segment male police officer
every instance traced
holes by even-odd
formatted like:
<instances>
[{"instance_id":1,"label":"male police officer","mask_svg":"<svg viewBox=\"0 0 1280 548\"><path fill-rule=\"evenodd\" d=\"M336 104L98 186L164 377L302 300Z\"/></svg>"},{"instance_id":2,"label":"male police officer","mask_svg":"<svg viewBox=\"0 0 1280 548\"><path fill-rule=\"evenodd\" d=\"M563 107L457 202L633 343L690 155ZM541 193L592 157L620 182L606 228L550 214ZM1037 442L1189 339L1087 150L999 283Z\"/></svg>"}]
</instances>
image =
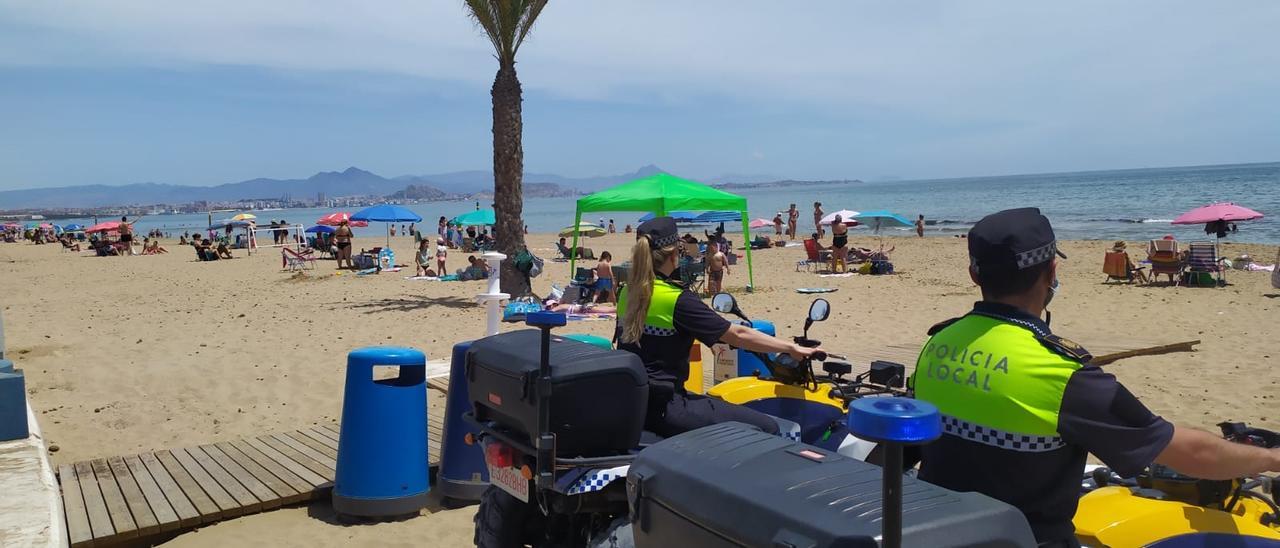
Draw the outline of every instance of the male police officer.
<instances>
[{"instance_id":1,"label":"male police officer","mask_svg":"<svg viewBox=\"0 0 1280 548\"><path fill-rule=\"evenodd\" d=\"M982 298L967 315L933 326L912 378L916 397L934 403L943 415L944 437L922 449L921 479L958 491L977 491L1012 504L1024 513L1043 546L1076 546L1072 522L1087 453L1093 453L1118 474L1131 478L1155 461L1192 476L1220 480L1280 469L1280 451L1235 444L1203 431L1175 426L1152 413L1111 375L1088 363L1091 357L1082 347L1053 334L1040 316L1059 289L1056 276L1058 251L1050 222L1035 207L1001 211L982 219L969 231L970 276L981 288Z\"/></svg>"}]
</instances>

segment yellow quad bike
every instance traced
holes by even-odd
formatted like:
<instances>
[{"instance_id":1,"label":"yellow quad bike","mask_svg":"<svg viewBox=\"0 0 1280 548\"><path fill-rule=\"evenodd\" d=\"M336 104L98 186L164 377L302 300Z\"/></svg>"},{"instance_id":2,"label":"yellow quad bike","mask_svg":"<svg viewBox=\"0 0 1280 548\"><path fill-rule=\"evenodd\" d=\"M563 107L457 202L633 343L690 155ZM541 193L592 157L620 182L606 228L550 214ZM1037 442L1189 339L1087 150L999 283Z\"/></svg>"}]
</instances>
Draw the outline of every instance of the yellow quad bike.
<instances>
[{"instance_id":1,"label":"yellow quad bike","mask_svg":"<svg viewBox=\"0 0 1280 548\"><path fill-rule=\"evenodd\" d=\"M841 356L821 353L813 359L797 361L785 353L776 356L754 353L768 369L769 377L765 378L759 374L729 379L708 390L708 396L756 410L774 417L779 422L782 435L792 439L874 463L878 454L871 456L876 444L854 437L847 432L846 419L849 403L855 399L871 396L904 395L905 366L899 364L878 361L872 364L869 371L849 378L853 367ZM830 312L830 302L820 298L812 302L804 326L803 335L794 337L796 343L806 347L819 347L820 341L808 338L809 329L814 323L826 320ZM719 312L737 316L750 324L751 320L741 311L732 295L721 292L712 298L712 307ZM822 375L815 374L813 361L822 361Z\"/></svg>"},{"instance_id":2,"label":"yellow quad bike","mask_svg":"<svg viewBox=\"0 0 1280 548\"><path fill-rule=\"evenodd\" d=\"M1154 465L1135 479L1122 479L1105 468L1094 468L1081 484L1085 494L1081 497L1074 521L1077 537L1083 546L1172 548L1195 547L1280 548L1280 510L1275 501L1272 489L1276 478L1266 476L1218 481L1188 477L1163 466ZM1219 423L1225 439L1268 448L1280 447L1280 434L1235 423Z\"/></svg>"}]
</instances>

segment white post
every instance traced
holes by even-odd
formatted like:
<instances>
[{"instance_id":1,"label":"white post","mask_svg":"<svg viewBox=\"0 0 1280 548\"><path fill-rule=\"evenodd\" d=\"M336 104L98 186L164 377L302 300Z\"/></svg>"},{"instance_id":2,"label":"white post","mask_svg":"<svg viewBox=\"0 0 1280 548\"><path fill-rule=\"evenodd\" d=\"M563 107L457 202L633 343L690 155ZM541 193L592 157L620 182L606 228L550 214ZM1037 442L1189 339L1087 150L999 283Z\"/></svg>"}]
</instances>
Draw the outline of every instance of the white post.
<instances>
[{"instance_id":1,"label":"white post","mask_svg":"<svg viewBox=\"0 0 1280 548\"><path fill-rule=\"evenodd\" d=\"M499 323L501 319L501 312L500 307L501 301L509 299L511 295L500 292L500 264L502 260L506 259L506 255L493 251L482 253L481 258L489 264L490 274L487 280L487 292L476 296L477 302L485 304L487 311L487 323L485 336L496 335L499 331Z\"/></svg>"}]
</instances>

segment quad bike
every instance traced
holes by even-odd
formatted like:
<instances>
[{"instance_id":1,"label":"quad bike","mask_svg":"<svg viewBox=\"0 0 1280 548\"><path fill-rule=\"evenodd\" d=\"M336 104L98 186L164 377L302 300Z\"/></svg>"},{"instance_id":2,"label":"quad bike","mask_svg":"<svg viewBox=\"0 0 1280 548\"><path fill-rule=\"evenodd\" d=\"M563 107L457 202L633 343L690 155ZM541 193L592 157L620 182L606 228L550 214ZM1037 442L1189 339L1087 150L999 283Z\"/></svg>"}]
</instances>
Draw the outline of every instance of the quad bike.
<instances>
[{"instance_id":1,"label":"quad bike","mask_svg":"<svg viewBox=\"0 0 1280 548\"><path fill-rule=\"evenodd\" d=\"M850 401L864 397L904 395L905 366L891 362L877 361L870 364L870 369L852 378L846 378L853 369L843 356L827 354L822 362L822 374L816 374L812 360L798 362L786 354L770 356L752 352L768 369L768 376L758 374L734 378L721 382L707 392L708 396L756 410L772 416L779 422L782 434L788 438L832 450L857 459L878 463L878 452L874 452L875 444L852 436L844 425ZM824 298L812 301L801 335L792 338L801 347L815 348L821 346L821 341L809 338L809 330L815 322L825 321L830 314L830 305ZM751 319L745 315L731 294L719 293L712 298L712 307L719 312L735 315L751 326Z\"/></svg>"},{"instance_id":2,"label":"quad bike","mask_svg":"<svg viewBox=\"0 0 1280 548\"><path fill-rule=\"evenodd\" d=\"M863 546L864 542L789 544L781 540L798 528L819 528L806 538L857 538L874 544L881 527L878 512L880 470L843 443L821 447L800 443L847 436L839 418L849 401L865 396L900 393L902 370L889 374L886 384L872 383L873 371L849 380L850 364L829 361L822 377L815 375L812 362L829 359L823 352L803 361L759 355L774 379L750 378L712 394L779 413L780 424L796 426L784 436L772 436L737 423L710 426L667 439L640 430L647 401L647 381L637 355L600 349L551 336L551 328L565 324L563 315L535 312L526 323L540 329L510 332L477 341L468 352L466 371L473 410L464 417L479 432L467 441L482 445L491 483L476 512L475 543L481 547L532 546L645 546L701 546L728 545ZM1028 546L1030 529L1016 509L974 493L956 493L909 478L908 497L920 497L931 511L911 514L903 537L914 543L938 546ZM693 507L728 509L756 513L754 534L777 540L730 540L722 528L710 538L695 532L717 529L697 519L670 523L652 502L673 491L679 496L713 497L711 504L697 503ZM818 343L806 337L809 326L828 317L830 304L820 299L813 303L801 343L816 347ZM739 454L732 480L710 480L727 471L715 455ZM805 489L817 489L820 493L796 499L791 509L772 504L772 498L793 496ZM628 368L639 369L644 396L628 383ZM620 446L613 438L635 427L636 443ZM676 462L687 462L686 470L654 472ZM536 361L525 355L536 343L541 351ZM818 419L808 402L822 402ZM698 481L712 481L705 489L692 487ZM821 501L833 493L841 494L837 501ZM690 477L676 481L668 478L684 473ZM935 510L948 516L935 520Z\"/></svg>"},{"instance_id":3,"label":"quad bike","mask_svg":"<svg viewBox=\"0 0 1280 548\"><path fill-rule=\"evenodd\" d=\"M1083 495L1074 519L1077 537L1083 546L1143 546L1167 548L1201 546L1228 546L1244 548L1280 547L1280 509L1274 499L1275 478L1267 476L1229 480L1206 480L1186 476L1166 467L1154 465L1134 479L1122 479L1106 468L1093 468L1082 482ZM1235 423L1223 422L1219 426L1225 438L1235 442L1270 448L1280 447L1280 434Z\"/></svg>"}]
</instances>

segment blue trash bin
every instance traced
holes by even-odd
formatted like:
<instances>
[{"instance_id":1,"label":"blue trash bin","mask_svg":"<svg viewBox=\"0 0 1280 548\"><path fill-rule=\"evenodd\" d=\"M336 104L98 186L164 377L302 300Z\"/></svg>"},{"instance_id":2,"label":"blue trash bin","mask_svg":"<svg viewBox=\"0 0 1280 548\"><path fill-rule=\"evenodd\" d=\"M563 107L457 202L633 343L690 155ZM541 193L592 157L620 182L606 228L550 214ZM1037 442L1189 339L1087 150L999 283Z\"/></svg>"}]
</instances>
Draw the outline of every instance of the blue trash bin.
<instances>
[{"instance_id":1,"label":"blue trash bin","mask_svg":"<svg viewBox=\"0 0 1280 548\"><path fill-rule=\"evenodd\" d=\"M396 516L415 513L425 506L429 494L425 355L420 350L398 347L366 347L349 353L335 480L332 498L334 510L341 514L374 517ZM398 375L378 380L374 379L376 366L398 366Z\"/></svg>"},{"instance_id":2,"label":"blue trash bin","mask_svg":"<svg viewBox=\"0 0 1280 548\"><path fill-rule=\"evenodd\" d=\"M761 360L749 352L743 349L737 349L738 377L751 376L758 371L761 378L766 378L770 377L768 369ZM757 330L770 335L776 335L775 325L771 321L760 319L752 319L752 326Z\"/></svg>"},{"instance_id":3,"label":"blue trash bin","mask_svg":"<svg viewBox=\"0 0 1280 548\"><path fill-rule=\"evenodd\" d=\"M487 469L482 448L478 444L467 446L464 439L467 433L478 433L463 420L463 415L472 410L465 372L466 353L473 342L469 341L454 345L451 361L449 390L447 396L441 450L441 463L437 473L436 487L442 496L455 501L470 502L479 501L489 484Z\"/></svg>"},{"instance_id":4,"label":"blue trash bin","mask_svg":"<svg viewBox=\"0 0 1280 548\"><path fill-rule=\"evenodd\" d=\"M0 441L7 441L27 438L29 434L26 406L26 397L25 380L22 370L15 368L10 360L0 359Z\"/></svg>"}]
</instances>

